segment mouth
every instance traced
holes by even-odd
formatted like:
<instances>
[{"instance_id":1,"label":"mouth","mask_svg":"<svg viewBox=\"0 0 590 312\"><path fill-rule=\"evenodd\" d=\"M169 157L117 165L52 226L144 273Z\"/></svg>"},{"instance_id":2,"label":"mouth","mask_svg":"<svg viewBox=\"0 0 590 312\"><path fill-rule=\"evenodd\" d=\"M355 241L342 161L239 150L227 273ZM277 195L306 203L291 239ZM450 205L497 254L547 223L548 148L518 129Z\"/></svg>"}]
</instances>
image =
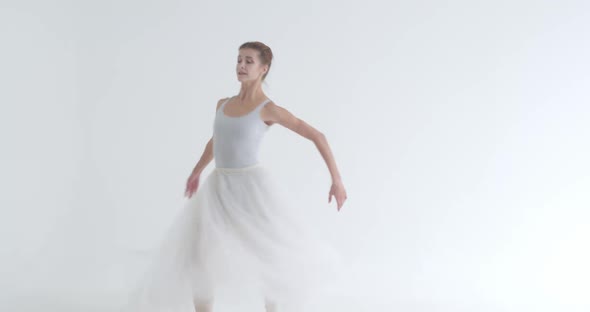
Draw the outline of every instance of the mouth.
<instances>
[{"instance_id":1,"label":"mouth","mask_svg":"<svg viewBox=\"0 0 590 312\"><path fill-rule=\"evenodd\" d=\"M246 75L246 73L238 73L238 75Z\"/></svg>"}]
</instances>

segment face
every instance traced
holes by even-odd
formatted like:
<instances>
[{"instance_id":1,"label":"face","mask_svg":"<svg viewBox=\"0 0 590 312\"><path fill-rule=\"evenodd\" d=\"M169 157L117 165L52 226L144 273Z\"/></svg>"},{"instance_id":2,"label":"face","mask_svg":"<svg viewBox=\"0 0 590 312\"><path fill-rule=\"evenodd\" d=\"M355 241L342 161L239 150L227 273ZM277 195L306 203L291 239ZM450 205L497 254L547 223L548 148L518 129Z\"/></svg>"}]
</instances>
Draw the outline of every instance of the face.
<instances>
[{"instance_id":1,"label":"face","mask_svg":"<svg viewBox=\"0 0 590 312\"><path fill-rule=\"evenodd\" d=\"M261 63L258 54L259 52L253 49L246 48L239 50L239 54L237 59L236 70L237 77L240 82L250 81L254 81L258 79L262 79L263 74L268 70L268 66Z\"/></svg>"}]
</instances>

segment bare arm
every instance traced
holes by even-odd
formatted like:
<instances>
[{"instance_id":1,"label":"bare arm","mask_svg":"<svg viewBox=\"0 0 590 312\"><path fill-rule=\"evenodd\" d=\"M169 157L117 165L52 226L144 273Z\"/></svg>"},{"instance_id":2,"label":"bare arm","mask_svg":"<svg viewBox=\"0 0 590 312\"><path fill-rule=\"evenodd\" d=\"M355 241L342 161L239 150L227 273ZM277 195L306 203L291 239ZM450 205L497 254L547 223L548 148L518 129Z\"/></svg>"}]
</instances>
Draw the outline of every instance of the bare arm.
<instances>
[{"instance_id":1,"label":"bare arm","mask_svg":"<svg viewBox=\"0 0 590 312\"><path fill-rule=\"evenodd\" d=\"M204 169L213 159L213 137L211 137L207 143L205 148L199 160L195 166L192 172L193 173L199 175L201 174ZM221 105L227 98L225 98L218 101L216 111Z\"/></svg>"},{"instance_id":2,"label":"bare arm","mask_svg":"<svg viewBox=\"0 0 590 312\"><path fill-rule=\"evenodd\" d=\"M185 196L190 198L197 190L199 184L200 176L203 170L214 158L213 153L213 136L208 141L204 150L199 160L192 171L186 183ZM218 109L225 99L220 99L217 104L217 109Z\"/></svg>"},{"instance_id":3,"label":"bare arm","mask_svg":"<svg viewBox=\"0 0 590 312\"><path fill-rule=\"evenodd\" d=\"M273 123L277 123L312 141L318 149L326 164L330 173L333 182L341 181L341 177L339 172L333 155L325 135L304 121L295 116L287 110L271 102L263 110L262 116L264 120Z\"/></svg>"},{"instance_id":4,"label":"bare arm","mask_svg":"<svg viewBox=\"0 0 590 312\"><path fill-rule=\"evenodd\" d=\"M200 175L204 169L213 159L213 138L210 138L206 145L206 146L199 160L195 166L192 172L194 174L198 174Z\"/></svg>"},{"instance_id":5,"label":"bare arm","mask_svg":"<svg viewBox=\"0 0 590 312\"><path fill-rule=\"evenodd\" d=\"M332 188L330 192L329 201L334 194L338 203L339 210L347 196L343 186L341 177L332 152L325 135L304 121L295 116L287 110L271 102L263 108L262 118L269 123L277 123L291 130L313 142L320 153L326 164L330 173L332 181Z\"/></svg>"}]
</instances>

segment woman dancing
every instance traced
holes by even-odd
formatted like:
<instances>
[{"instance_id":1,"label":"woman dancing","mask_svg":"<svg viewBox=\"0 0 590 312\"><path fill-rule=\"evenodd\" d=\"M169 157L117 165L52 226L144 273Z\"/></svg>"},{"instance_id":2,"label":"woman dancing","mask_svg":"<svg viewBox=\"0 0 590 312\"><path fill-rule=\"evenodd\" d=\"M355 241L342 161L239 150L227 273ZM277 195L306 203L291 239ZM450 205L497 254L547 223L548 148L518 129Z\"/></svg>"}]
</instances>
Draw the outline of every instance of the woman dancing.
<instances>
[{"instance_id":1,"label":"woman dancing","mask_svg":"<svg viewBox=\"0 0 590 312\"><path fill-rule=\"evenodd\" d=\"M293 218L293 209L284 196L280 196L275 181L267 170L258 160L258 149L265 133L272 125L277 124L293 131L314 143L325 161L332 180L328 198L329 204L335 197L338 212L348 197L326 137L319 131L269 99L264 93L261 86L270 69L273 56L271 49L261 42L246 42L239 47L236 68L237 79L242 83L238 95L218 100L212 135L186 183L185 195L188 199L182 212L176 219L160 246L158 255L140 283L129 307L133 306L134 311L183 311L212 312L216 287L237 281L259 290L264 299L267 312L276 312L291 300L303 297L318 280L326 267L317 266L320 255L326 249ZM199 188L201 174L205 168L214 158L216 167ZM187 307L187 298L191 298L191 308Z\"/></svg>"}]
</instances>

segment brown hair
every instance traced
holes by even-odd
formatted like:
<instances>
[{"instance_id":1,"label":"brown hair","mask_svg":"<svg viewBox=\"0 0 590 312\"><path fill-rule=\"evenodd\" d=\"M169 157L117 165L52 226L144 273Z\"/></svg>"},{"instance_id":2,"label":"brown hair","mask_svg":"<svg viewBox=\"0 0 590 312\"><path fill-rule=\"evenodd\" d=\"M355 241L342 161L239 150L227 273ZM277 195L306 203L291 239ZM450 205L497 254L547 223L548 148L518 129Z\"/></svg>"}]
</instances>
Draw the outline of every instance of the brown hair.
<instances>
[{"instance_id":1,"label":"brown hair","mask_svg":"<svg viewBox=\"0 0 590 312\"><path fill-rule=\"evenodd\" d=\"M246 42L242 44L239 48L239 49L243 49L248 48L253 49L259 52L259 58L262 64L266 65L267 63L269 67L267 72L263 75L262 80L264 81L265 78L270 70L270 67L272 63L273 55L272 50L268 46L261 42L257 41L253 41L249 42Z\"/></svg>"}]
</instances>

